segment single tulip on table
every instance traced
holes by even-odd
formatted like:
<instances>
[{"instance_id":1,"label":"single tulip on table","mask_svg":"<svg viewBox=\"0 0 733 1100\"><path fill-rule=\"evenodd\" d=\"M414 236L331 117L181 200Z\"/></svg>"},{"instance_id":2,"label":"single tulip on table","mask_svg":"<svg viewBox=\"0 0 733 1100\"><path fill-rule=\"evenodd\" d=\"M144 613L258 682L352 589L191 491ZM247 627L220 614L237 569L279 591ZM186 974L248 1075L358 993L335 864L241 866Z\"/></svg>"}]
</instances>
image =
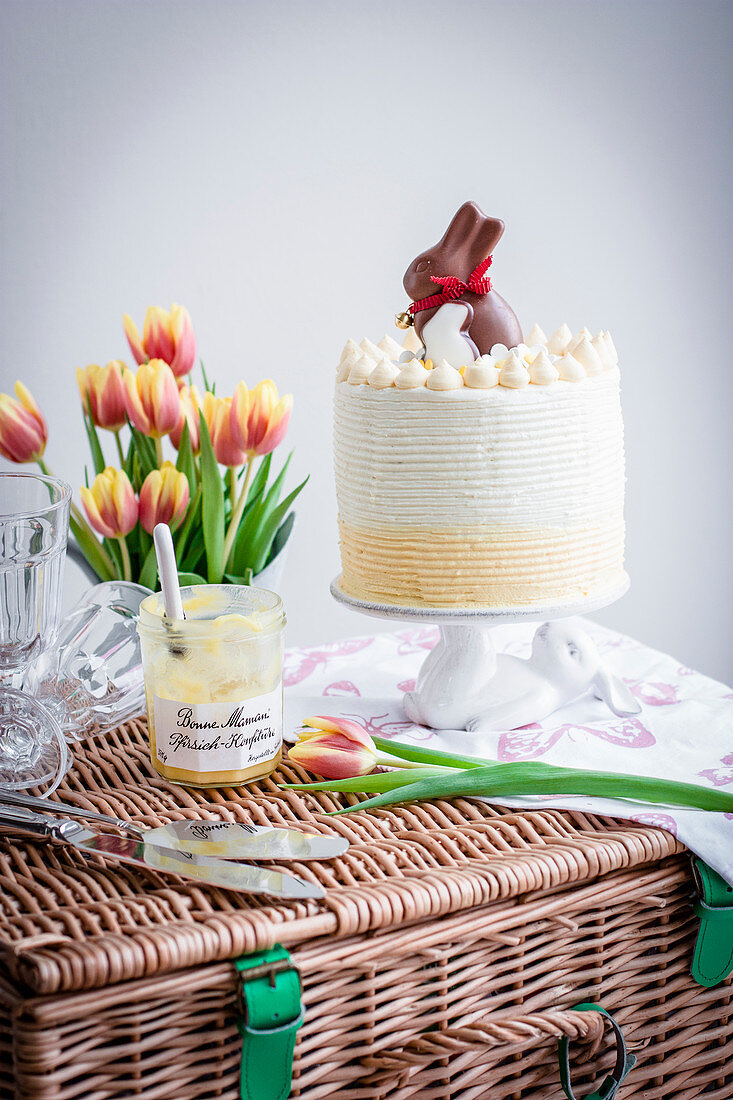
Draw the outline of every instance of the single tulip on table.
<instances>
[{"instance_id":1,"label":"single tulip on table","mask_svg":"<svg viewBox=\"0 0 733 1100\"><path fill-rule=\"evenodd\" d=\"M307 784L282 784L285 789L373 794L371 798L334 812L338 814L420 800L461 797L510 798L537 794L562 796L577 795L627 799L634 801L720 812L733 812L733 793L699 785L653 777L561 767L535 761L510 763L449 753L369 736L358 723L335 716L319 716L305 721L297 743L289 749L289 759L324 777L326 781ZM374 772L376 765L391 770Z\"/></svg>"}]
</instances>

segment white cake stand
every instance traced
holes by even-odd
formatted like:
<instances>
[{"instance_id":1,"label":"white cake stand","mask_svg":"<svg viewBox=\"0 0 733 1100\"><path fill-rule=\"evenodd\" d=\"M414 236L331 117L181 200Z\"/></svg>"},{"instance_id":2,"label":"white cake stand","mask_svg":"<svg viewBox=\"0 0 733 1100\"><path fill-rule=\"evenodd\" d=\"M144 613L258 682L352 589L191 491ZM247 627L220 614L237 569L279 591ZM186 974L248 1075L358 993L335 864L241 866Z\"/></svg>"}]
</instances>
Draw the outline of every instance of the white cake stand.
<instances>
[{"instance_id":1,"label":"white cake stand","mask_svg":"<svg viewBox=\"0 0 733 1100\"><path fill-rule=\"evenodd\" d=\"M377 603L353 597L343 591L338 577L331 583L330 592L336 600L349 608L375 618L439 625L440 639L435 648L428 653L419 672L415 690L404 696L404 707L409 720L438 729L467 729L470 710L466 700L479 698L496 674L496 651L491 634L491 628L502 624L537 623L570 618L595 611L614 603L629 590L629 577L625 574L616 587L594 597L570 603L508 608L428 608ZM538 713L536 719L546 716Z\"/></svg>"}]
</instances>

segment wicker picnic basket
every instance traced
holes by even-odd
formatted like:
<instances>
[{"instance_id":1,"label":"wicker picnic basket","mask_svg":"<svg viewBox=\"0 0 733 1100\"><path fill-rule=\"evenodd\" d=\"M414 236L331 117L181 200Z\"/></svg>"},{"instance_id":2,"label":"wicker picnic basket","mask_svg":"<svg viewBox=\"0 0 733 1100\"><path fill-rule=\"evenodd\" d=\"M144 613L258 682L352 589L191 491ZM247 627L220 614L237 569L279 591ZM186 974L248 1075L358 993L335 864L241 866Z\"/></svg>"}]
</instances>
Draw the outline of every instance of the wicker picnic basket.
<instances>
[{"instance_id":1,"label":"wicker picnic basket","mask_svg":"<svg viewBox=\"0 0 733 1100\"><path fill-rule=\"evenodd\" d=\"M238 973L232 961L277 943L286 946L302 980L305 1020L295 1045L292 1096L310 1100L406 1100L411 1097L546 1100L562 1096L558 1068L558 1038L569 1036L574 1086L580 1096L603 1080L615 1058L600 1015L573 1009L580 1000L600 1003L617 1017L639 1062L618 1093L621 1098L733 1097L733 1008L729 983L703 990L688 975L696 927L689 859L672 835L647 826L552 810L514 811L463 799L329 818L338 797L280 791L270 780L242 790L194 791L170 785L150 768L145 723L138 720L78 747L75 766L57 793L63 800L153 826L175 818L213 816L264 823L305 824L317 831L341 833L352 842L347 854L331 863L288 864L288 868L329 888L324 901L273 903L103 861L89 862L68 847L5 838L0 841L0 1100L117 1100L212 1100L238 1097L242 1041L238 1028ZM286 763L279 776L302 779L304 773Z\"/></svg>"}]
</instances>

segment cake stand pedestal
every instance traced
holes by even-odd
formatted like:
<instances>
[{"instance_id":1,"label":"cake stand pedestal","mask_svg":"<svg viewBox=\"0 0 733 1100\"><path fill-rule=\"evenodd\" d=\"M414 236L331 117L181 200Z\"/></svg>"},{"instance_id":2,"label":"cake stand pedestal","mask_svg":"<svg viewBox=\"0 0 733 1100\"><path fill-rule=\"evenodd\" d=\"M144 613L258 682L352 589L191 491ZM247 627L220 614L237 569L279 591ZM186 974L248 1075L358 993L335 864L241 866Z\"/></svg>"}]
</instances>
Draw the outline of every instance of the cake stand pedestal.
<instances>
[{"instance_id":1,"label":"cake stand pedestal","mask_svg":"<svg viewBox=\"0 0 733 1100\"><path fill-rule=\"evenodd\" d=\"M515 658L499 658L514 663L499 669L491 628L502 624L543 623L586 614L612 604L626 593L630 583L625 573L620 584L596 597L571 603L506 609L484 608L423 608L375 603L350 596L341 589L340 576L331 583L330 590L336 600L349 608L375 618L439 625L440 639L426 657L420 670L415 690L405 695L403 701L406 714L410 721L437 729L480 729L477 718L486 708L488 697L495 701L504 689L515 698L526 673L522 666L531 664ZM559 669L554 682L551 672L543 671L549 688L561 689ZM536 713L525 721L539 720L556 708L545 704L544 713ZM580 690L586 690L594 683L591 674ZM495 677L500 681L495 689L491 684ZM537 709L542 710L543 704L538 698ZM577 633L587 639L579 627ZM543 698L551 698L549 691Z\"/></svg>"}]
</instances>

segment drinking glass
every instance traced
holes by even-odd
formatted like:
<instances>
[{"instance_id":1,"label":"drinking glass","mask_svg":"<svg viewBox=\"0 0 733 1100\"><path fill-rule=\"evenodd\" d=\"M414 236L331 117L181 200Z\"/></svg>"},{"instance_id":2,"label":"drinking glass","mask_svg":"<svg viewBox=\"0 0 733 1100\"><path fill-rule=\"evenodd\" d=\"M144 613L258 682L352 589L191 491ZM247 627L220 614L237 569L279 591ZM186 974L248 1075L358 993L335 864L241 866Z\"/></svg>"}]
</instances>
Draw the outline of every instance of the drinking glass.
<instances>
[{"instance_id":1,"label":"drinking glass","mask_svg":"<svg viewBox=\"0 0 733 1100\"><path fill-rule=\"evenodd\" d=\"M65 482L42 474L1 473L0 478L0 784L16 789L60 781L68 761L66 745L59 726L51 714L33 697L17 689L30 665L55 642L59 623L62 571L68 534L71 489Z\"/></svg>"},{"instance_id":2,"label":"drinking glass","mask_svg":"<svg viewBox=\"0 0 733 1100\"><path fill-rule=\"evenodd\" d=\"M130 582L116 580L95 585L61 622L56 646L42 657L32 674L34 694L56 718L66 739L79 741L87 737L111 729L144 710L145 696L140 643L137 629L138 611L141 601L152 593L149 588Z\"/></svg>"}]
</instances>

